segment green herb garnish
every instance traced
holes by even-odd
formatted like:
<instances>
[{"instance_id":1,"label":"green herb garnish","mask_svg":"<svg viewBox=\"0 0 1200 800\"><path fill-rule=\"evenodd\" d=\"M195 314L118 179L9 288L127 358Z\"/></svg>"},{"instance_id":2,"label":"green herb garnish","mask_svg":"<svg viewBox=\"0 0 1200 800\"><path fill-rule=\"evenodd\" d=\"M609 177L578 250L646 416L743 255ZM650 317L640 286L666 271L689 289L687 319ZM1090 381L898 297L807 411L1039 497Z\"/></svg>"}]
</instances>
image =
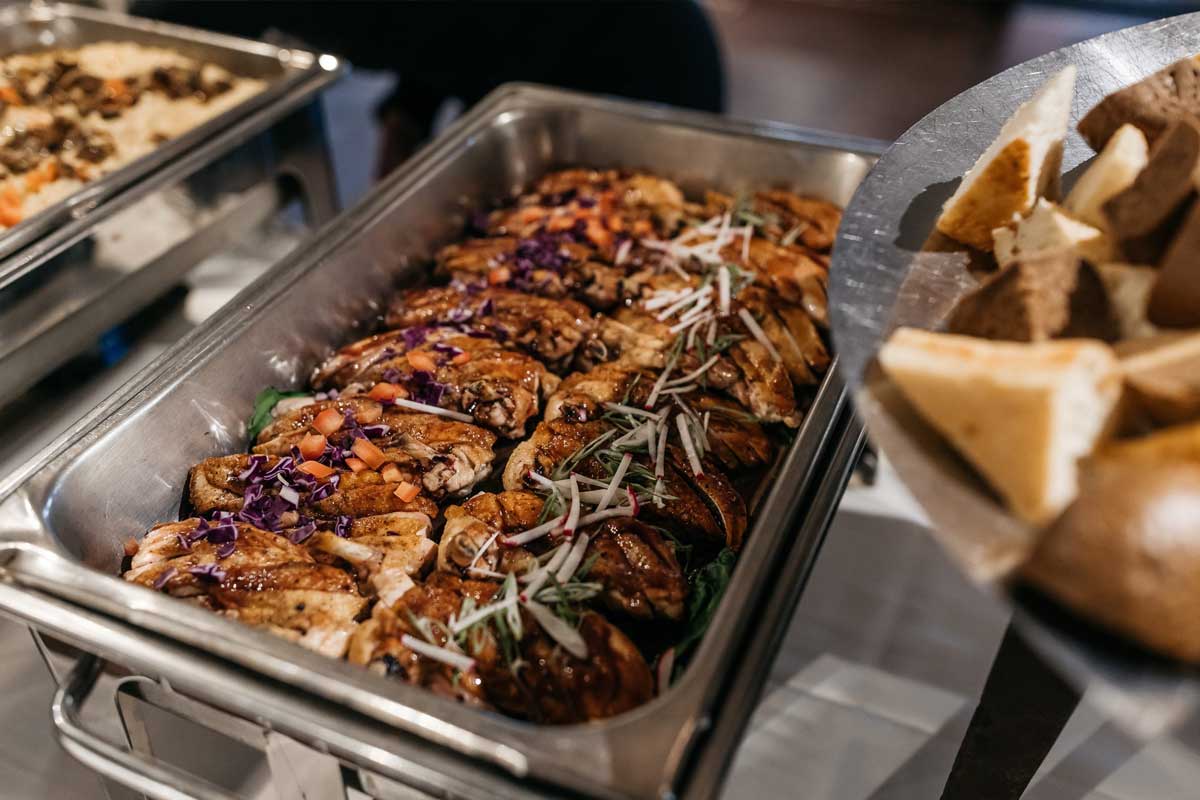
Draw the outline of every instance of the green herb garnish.
<instances>
[{"instance_id":1,"label":"green herb garnish","mask_svg":"<svg viewBox=\"0 0 1200 800\"><path fill-rule=\"evenodd\" d=\"M269 386L259 393L254 402L253 412L247 423L247 434L251 443L255 442L259 434L272 420L272 411L281 399L291 397L304 396L310 394L303 391L281 391Z\"/></svg>"}]
</instances>

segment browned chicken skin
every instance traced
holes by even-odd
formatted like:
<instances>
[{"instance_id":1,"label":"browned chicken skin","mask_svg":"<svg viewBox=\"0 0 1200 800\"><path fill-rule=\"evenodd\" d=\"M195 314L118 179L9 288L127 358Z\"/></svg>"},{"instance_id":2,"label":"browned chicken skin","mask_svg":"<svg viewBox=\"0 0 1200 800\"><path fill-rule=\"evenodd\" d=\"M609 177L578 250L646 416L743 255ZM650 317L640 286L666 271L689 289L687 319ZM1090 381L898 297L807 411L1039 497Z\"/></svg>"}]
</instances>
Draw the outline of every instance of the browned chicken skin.
<instances>
[{"instance_id":1,"label":"browned chicken skin","mask_svg":"<svg viewBox=\"0 0 1200 800\"><path fill-rule=\"evenodd\" d=\"M585 580L601 583L604 590L600 598L609 609L642 619L657 617L678 620L683 617L687 585L672 547L656 529L634 519L618 518L604 521L583 530L590 538L583 562L591 564ZM469 569L479 567L498 574L523 573L535 567L536 556L558 544L559 540L546 537L522 547L501 547L493 542L482 552L494 533L513 534L535 526L545 502L541 496L525 491L507 491L497 494L483 493L446 510L447 523L439 546L438 569L470 577Z\"/></svg>"},{"instance_id":2,"label":"browned chicken skin","mask_svg":"<svg viewBox=\"0 0 1200 800\"><path fill-rule=\"evenodd\" d=\"M593 323L591 312L581 303L568 299L550 299L502 288L466 289L448 286L410 290L400 294L390 306L384 322L390 327L399 328L455 323L487 334L506 345L521 349L554 369L563 367L572 359L575 351L590 331Z\"/></svg>"},{"instance_id":3,"label":"browned chicken skin","mask_svg":"<svg viewBox=\"0 0 1200 800\"><path fill-rule=\"evenodd\" d=\"M496 436L481 427L432 414L410 411L380 403L360 395L349 395L343 398L316 402L294 408L279 415L260 432L254 453L281 456L290 454L305 436L314 432L313 423L317 415L330 407L351 416L360 426L387 426L387 432L372 437L371 442L405 473L405 478L435 496L468 492L491 473ZM348 427L329 437L340 448L349 449L354 441Z\"/></svg>"},{"instance_id":4,"label":"browned chicken skin","mask_svg":"<svg viewBox=\"0 0 1200 800\"><path fill-rule=\"evenodd\" d=\"M543 633L528 612L522 610L524 635L516 645L521 664L512 666L506 660L494 629L482 624L467 641L464 652L475 660L475 669L469 674L455 676L453 668L415 653L400 640L403 634L426 640L427 634L414 624L414 620L431 620L442 624L428 626L438 646L446 645L445 625L469 596L479 605L492 600L500 584L465 580L448 573L438 572L410 591L391 609L378 605L372 619L360 626L350 645L349 659L408 681L446 692L475 704L487 703L510 714L538 722L564 724L614 716L648 701L653 695L653 680L647 664L632 643L598 614L584 612L577 628L587 647L587 659L574 658Z\"/></svg>"},{"instance_id":5,"label":"browned chicken skin","mask_svg":"<svg viewBox=\"0 0 1200 800\"><path fill-rule=\"evenodd\" d=\"M284 537L236 522L237 538L230 552L222 554L222 546L203 538L189 541L196 533L201 520L190 519L155 527L141 541L124 579L177 596L190 598L208 608L251 625L263 626L326 655L337 657L344 652L357 617L367 603L343 570L316 563L309 552Z\"/></svg>"},{"instance_id":6,"label":"browned chicken skin","mask_svg":"<svg viewBox=\"0 0 1200 800\"><path fill-rule=\"evenodd\" d=\"M647 503L641 513L675 533L683 540L698 542L711 547L726 545L735 549L739 547L748 521L745 502L713 462L704 459L704 474L694 476L676 448L670 444L664 479L665 494L672 499L661 508ZM505 488L511 491L527 487L527 474L532 471L550 477L562 463L609 429L609 425L601 420L574 424L562 419L541 422L531 436L513 450L503 476ZM574 467L574 472L603 481L610 477L594 458L587 458Z\"/></svg>"}]
</instances>

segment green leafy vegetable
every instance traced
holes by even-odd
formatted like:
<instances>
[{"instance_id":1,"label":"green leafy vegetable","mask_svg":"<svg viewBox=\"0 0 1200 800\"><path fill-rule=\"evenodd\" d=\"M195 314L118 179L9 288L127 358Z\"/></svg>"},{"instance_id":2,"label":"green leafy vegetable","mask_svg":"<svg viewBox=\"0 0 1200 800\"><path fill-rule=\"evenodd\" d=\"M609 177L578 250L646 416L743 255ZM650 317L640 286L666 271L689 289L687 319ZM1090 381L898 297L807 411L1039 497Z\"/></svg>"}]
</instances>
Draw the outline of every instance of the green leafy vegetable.
<instances>
[{"instance_id":1,"label":"green leafy vegetable","mask_svg":"<svg viewBox=\"0 0 1200 800\"><path fill-rule=\"evenodd\" d=\"M255 399L253 413L247 423L247 435L252 444L257 438L260 432L270 423L272 418L271 413L278 402L282 399L290 397L303 396L309 393L301 391L281 391L270 386L259 393Z\"/></svg>"},{"instance_id":2,"label":"green leafy vegetable","mask_svg":"<svg viewBox=\"0 0 1200 800\"><path fill-rule=\"evenodd\" d=\"M689 577L690 588L684 634L675 647L675 658L674 677L678 677L710 624L731 578L737 555L730 549L724 548L714 560L695 570Z\"/></svg>"}]
</instances>

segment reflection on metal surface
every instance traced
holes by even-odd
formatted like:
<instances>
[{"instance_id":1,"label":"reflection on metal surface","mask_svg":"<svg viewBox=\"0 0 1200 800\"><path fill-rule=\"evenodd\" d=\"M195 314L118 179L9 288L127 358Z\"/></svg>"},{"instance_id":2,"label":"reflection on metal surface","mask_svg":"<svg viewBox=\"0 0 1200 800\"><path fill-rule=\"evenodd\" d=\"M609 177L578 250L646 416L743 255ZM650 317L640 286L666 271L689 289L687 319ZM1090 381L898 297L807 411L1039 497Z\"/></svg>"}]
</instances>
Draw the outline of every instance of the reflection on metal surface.
<instances>
[{"instance_id":1,"label":"reflection on metal surface","mask_svg":"<svg viewBox=\"0 0 1200 800\"><path fill-rule=\"evenodd\" d=\"M845 375L874 438L933 521L935 535L969 573L980 580L1002 577L1022 558L1033 533L1012 518L950 448L887 390L869 366L883 339L899 321L935 327L948 299L943 262L918 253L930 232L942 203L1015 109L1048 77L1070 63L1080 69L1071 117L1076 121L1105 95L1183 57L1200 52L1200 14L1190 14L1110 34L1048 54L1004 72L949 101L912 127L886 152L849 205L834 252L830 297L835 342ZM1148 736L1173 725L1195 709L1197 686L1192 673L1117 644L1111 636L1091 630L1076 618L1019 597L1017 620L1036 646L1079 685L1091 685L1095 701L1140 735ZM1068 173L1093 156L1090 149L1072 129L1064 147L1063 169Z\"/></svg>"}]
</instances>

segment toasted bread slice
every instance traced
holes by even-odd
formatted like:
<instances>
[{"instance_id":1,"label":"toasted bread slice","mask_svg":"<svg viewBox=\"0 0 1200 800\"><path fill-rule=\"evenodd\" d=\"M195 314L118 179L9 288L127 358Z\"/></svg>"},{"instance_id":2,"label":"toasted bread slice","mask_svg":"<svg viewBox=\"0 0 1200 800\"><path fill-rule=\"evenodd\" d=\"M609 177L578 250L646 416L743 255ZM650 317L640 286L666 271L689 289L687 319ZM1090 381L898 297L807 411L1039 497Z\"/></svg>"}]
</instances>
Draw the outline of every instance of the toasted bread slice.
<instances>
[{"instance_id":1,"label":"toasted bread slice","mask_svg":"<svg viewBox=\"0 0 1200 800\"><path fill-rule=\"evenodd\" d=\"M1009 223L1015 215L1023 216L1032 209L1037 198L1045 194L1055 194L1060 176L1062 142L1065 135L1073 94L1076 71L1074 66L1068 66L1045 83L1031 99L1021 106L1002 128L998 137L980 157L963 178L957 190L945 205L936 225L937 230L957 241L984 251L992 249L992 231Z\"/></svg>"},{"instance_id":2,"label":"toasted bread slice","mask_svg":"<svg viewBox=\"0 0 1200 800\"><path fill-rule=\"evenodd\" d=\"M1147 320L1147 313L1149 298L1158 277L1158 271L1151 267L1120 263L1107 263L1096 266L1108 294L1110 305L1119 320L1122 339L1144 338L1158 334L1161 330Z\"/></svg>"},{"instance_id":3,"label":"toasted bread slice","mask_svg":"<svg viewBox=\"0 0 1200 800\"><path fill-rule=\"evenodd\" d=\"M1076 460L1092 451L1120 397L1121 381L1117 359L1109 347L1093 340L1059 340L1037 343L996 342L969 337L900 328L881 349L878 362L922 417L942 434L975 467L1021 519L1038 526L1049 522L1074 499L1077 489Z\"/></svg>"},{"instance_id":4,"label":"toasted bread slice","mask_svg":"<svg viewBox=\"0 0 1200 800\"><path fill-rule=\"evenodd\" d=\"M1022 258L1053 251L1070 250L1091 263L1100 263L1112 260L1112 249L1107 236L1099 229L1073 218L1057 205L1040 197L1031 213L1010 226L993 230L994 252L997 263L1002 268Z\"/></svg>"},{"instance_id":5,"label":"toasted bread slice","mask_svg":"<svg viewBox=\"0 0 1200 800\"><path fill-rule=\"evenodd\" d=\"M1140 129L1130 124L1124 124L1112 135L1103 150L1078 180L1064 201L1064 208L1080 221L1107 232L1108 221L1102 209L1104 202L1132 185L1138 173L1147 165L1149 148L1146 138Z\"/></svg>"}]
</instances>

